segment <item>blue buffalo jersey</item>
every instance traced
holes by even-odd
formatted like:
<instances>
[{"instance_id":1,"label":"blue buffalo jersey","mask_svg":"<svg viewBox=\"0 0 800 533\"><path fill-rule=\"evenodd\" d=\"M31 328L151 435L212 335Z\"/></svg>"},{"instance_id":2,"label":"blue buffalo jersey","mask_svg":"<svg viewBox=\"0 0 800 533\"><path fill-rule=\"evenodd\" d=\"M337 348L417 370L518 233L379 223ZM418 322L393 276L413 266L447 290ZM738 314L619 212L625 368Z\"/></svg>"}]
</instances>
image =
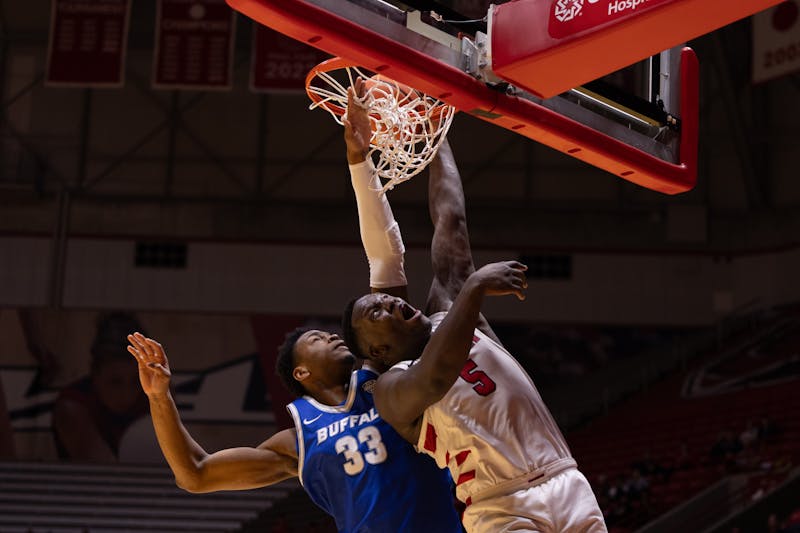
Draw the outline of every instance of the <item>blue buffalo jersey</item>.
<instances>
[{"instance_id":1,"label":"blue buffalo jersey","mask_svg":"<svg viewBox=\"0 0 800 533\"><path fill-rule=\"evenodd\" d=\"M430 457L419 453L379 416L374 406L372 390L378 375L370 370L362 369L353 372L346 402L339 406L324 405L307 396L296 400L287 406L294 420L298 436L298 473L301 484L314 502L334 517L339 531L351 533L438 532L455 533L463 531L453 504L450 479L447 471L439 469Z\"/></svg>"}]
</instances>

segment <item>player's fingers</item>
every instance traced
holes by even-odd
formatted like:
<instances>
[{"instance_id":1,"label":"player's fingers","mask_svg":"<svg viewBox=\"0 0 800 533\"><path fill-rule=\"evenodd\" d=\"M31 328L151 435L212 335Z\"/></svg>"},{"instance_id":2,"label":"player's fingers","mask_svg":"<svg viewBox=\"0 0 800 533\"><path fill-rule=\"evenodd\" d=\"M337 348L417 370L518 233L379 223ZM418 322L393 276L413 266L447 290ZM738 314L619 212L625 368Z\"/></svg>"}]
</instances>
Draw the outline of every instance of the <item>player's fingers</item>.
<instances>
[{"instance_id":1,"label":"player's fingers","mask_svg":"<svg viewBox=\"0 0 800 533\"><path fill-rule=\"evenodd\" d=\"M161 346L158 342L150 338L141 335L141 350L144 354L148 361L163 361L163 352L159 351Z\"/></svg>"},{"instance_id":2,"label":"player's fingers","mask_svg":"<svg viewBox=\"0 0 800 533\"><path fill-rule=\"evenodd\" d=\"M524 291L524 287L522 287L521 283L517 282L510 289L509 293L514 295L520 300L524 300L526 296Z\"/></svg>"},{"instance_id":3,"label":"player's fingers","mask_svg":"<svg viewBox=\"0 0 800 533\"><path fill-rule=\"evenodd\" d=\"M137 346L139 345L139 339L137 338L135 333L127 335L127 339L132 345Z\"/></svg>"},{"instance_id":4,"label":"player's fingers","mask_svg":"<svg viewBox=\"0 0 800 533\"><path fill-rule=\"evenodd\" d=\"M128 348L137 346L137 342L135 338L132 334L128 334L126 338L131 346Z\"/></svg>"},{"instance_id":5,"label":"player's fingers","mask_svg":"<svg viewBox=\"0 0 800 533\"><path fill-rule=\"evenodd\" d=\"M140 351L149 359L152 359L155 355L153 348L149 343L150 339L141 334L137 333L138 337L137 338L139 341L140 346L139 347Z\"/></svg>"},{"instance_id":6,"label":"player's fingers","mask_svg":"<svg viewBox=\"0 0 800 533\"><path fill-rule=\"evenodd\" d=\"M143 357L134 346L128 346L127 348L128 352L132 354L137 360L139 362L143 362Z\"/></svg>"},{"instance_id":7,"label":"player's fingers","mask_svg":"<svg viewBox=\"0 0 800 533\"><path fill-rule=\"evenodd\" d=\"M148 338L147 343L155 359L160 360L158 361L164 362L166 359L165 353L161 344L157 341L153 339Z\"/></svg>"},{"instance_id":8,"label":"player's fingers","mask_svg":"<svg viewBox=\"0 0 800 533\"><path fill-rule=\"evenodd\" d=\"M145 344L146 337L141 333L137 331L133 333L133 337L137 342L137 344L144 346Z\"/></svg>"},{"instance_id":9,"label":"player's fingers","mask_svg":"<svg viewBox=\"0 0 800 533\"><path fill-rule=\"evenodd\" d=\"M136 332L132 335L128 335L128 339L132 344L143 356L147 356L147 347L145 342L145 338L140 332Z\"/></svg>"},{"instance_id":10,"label":"player's fingers","mask_svg":"<svg viewBox=\"0 0 800 533\"><path fill-rule=\"evenodd\" d=\"M514 287L517 291L521 292L528 288L528 284L524 282L526 281L525 280L519 279L514 282Z\"/></svg>"}]
</instances>

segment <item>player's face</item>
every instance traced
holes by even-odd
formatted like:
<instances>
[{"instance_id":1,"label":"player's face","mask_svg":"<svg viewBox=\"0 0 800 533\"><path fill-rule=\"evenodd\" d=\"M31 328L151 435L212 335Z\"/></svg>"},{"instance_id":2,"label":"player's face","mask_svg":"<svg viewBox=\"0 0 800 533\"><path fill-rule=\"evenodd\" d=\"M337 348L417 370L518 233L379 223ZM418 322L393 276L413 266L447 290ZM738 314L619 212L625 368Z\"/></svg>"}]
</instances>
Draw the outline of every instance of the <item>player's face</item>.
<instances>
[{"instance_id":1,"label":"player's face","mask_svg":"<svg viewBox=\"0 0 800 533\"><path fill-rule=\"evenodd\" d=\"M355 359L349 349L338 335L320 330L311 330L301 335L295 345L296 363L307 367L313 374L328 375L345 375L349 378L349 373L353 367Z\"/></svg>"},{"instance_id":2,"label":"player's face","mask_svg":"<svg viewBox=\"0 0 800 533\"><path fill-rule=\"evenodd\" d=\"M431 328L430 320L421 312L400 298L381 293L371 293L357 300L353 308L352 322L364 352L386 364L391 365L401 361L418 357L430 334Z\"/></svg>"}]
</instances>

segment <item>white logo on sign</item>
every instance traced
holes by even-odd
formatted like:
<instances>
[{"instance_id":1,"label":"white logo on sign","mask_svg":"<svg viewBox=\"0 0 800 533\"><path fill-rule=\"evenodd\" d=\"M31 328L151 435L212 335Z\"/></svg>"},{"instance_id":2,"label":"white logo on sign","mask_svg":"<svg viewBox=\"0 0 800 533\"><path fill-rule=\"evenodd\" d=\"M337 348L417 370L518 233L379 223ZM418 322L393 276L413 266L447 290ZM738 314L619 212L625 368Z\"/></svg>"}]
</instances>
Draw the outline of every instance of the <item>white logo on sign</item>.
<instances>
[{"instance_id":1,"label":"white logo on sign","mask_svg":"<svg viewBox=\"0 0 800 533\"><path fill-rule=\"evenodd\" d=\"M190 7L189 11L189 15L192 19L197 20L203 19L206 13L206 9L203 5L199 4L195 4Z\"/></svg>"},{"instance_id":2,"label":"white logo on sign","mask_svg":"<svg viewBox=\"0 0 800 533\"><path fill-rule=\"evenodd\" d=\"M555 3L554 14L557 20L561 22L566 22L571 20L580 13L583 6L583 0L559 0Z\"/></svg>"},{"instance_id":3,"label":"white logo on sign","mask_svg":"<svg viewBox=\"0 0 800 533\"><path fill-rule=\"evenodd\" d=\"M314 422L319 419L322 415L323 414L319 414L318 416L314 418L309 420L304 418L303 421L304 424L310 424Z\"/></svg>"}]
</instances>

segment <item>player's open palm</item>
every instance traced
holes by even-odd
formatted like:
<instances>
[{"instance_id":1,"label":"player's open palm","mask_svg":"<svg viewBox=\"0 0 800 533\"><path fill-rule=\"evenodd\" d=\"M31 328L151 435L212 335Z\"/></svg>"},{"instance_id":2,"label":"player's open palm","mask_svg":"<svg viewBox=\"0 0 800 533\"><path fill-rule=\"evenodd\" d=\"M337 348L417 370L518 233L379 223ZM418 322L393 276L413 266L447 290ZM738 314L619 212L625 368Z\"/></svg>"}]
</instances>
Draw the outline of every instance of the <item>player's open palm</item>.
<instances>
[{"instance_id":1,"label":"player's open palm","mask_svg":"<svg viewBox=\"0 0 800 533\"><path fill-rule=\"evenodd\" d=\"M127 337L130 344L127 349L137 359L140 380L143 390L147 396L165 394L169 389L171 374L166 356L160 343L137 332Z\"/></svg>"},{"instance_id":2,"label":"player's open palm","mask_svg":"<svg viewBox=\"0 0 800 533\"><path fill-rule=\"evenodd\" d=\"M512 294L521 300L525 299L524 290L528 287L525 273L527 266L517 261L505 261L485 265L471 275L476 277L479 284L484 290L484 294L489 295L507 295Z\"/></svg>"}]
</instances>

